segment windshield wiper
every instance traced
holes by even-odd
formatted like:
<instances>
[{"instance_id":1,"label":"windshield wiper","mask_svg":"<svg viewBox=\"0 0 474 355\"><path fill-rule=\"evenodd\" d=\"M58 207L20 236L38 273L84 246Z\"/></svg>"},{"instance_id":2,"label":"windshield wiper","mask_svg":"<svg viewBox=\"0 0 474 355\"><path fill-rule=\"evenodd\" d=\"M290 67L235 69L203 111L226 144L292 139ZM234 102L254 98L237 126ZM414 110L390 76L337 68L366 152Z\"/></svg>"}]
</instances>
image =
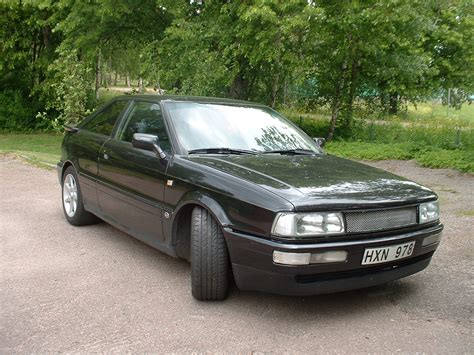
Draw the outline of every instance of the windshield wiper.
<instances>
[{"instance_id":1,"label":"windshield wiper","mask_svg":"<svg viewBox=\"0 0 474 355\"><path fill-rule=\"evenodd\" d=\"M260 152L263 154L272 154L291 155L313 155L318 154L318 153L312 150L306 149L291 149L283 150L285 149L281 150L275 150Z\"/></svg>"},{"instance_id":2,"label":"windshield wiper","mask_svg":"<svg viewBox=\"0 0 474 355\"><path fill-rule=\"evenodd\" d=\"M249 150L239 149L227 148L221 147L223 148L205 148L195 149L188 151L188 154L233 154L240 155L249 154L253 155L257 154L257 152Z\"/></svg>"}]
</instances>

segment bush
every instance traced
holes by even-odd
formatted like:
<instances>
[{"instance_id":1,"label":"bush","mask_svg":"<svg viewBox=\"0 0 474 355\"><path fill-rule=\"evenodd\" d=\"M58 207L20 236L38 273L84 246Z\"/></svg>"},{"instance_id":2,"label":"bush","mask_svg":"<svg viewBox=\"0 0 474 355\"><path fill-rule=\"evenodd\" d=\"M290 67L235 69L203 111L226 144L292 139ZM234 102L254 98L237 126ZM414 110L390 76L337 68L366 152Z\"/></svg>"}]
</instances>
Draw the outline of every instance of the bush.
<instances>
[{"instance_id":1,"label":"bush","mask_svg":"<svg viewBox=\"0 0 474 355\"><path fill-rule=\"evenodd\" d=\"M304 131L311 137L325 137L328 131L329 127L329 122L322 119L312 119L296 113L288 113L284 116L289 119Z\"/></svg>"},{"instance_id":2,"label":"bush","mask_svg":"<svg viewBox=\"0 0 474 355\"><path fill-rule=\"evenodd\" d=\"M466 172L474 173L474 155L472 151L454 150L448 150L438 149L436 150L423 152L423 153L416 156L416 161L420 163L420 165L427 167L436 168L454 168Z\"/></svg>"},{"instance_id":3,"label":"bush","mask_svg":"<svg viewBox=\"0 0 474 355\"><path fill-rule=\"evenodd\" d=\"M54 103L54 108L60 113L58 120L60 123L75 124L90 112L90 109L94 107L95 103L94 91L90 84L94 75L93 70L78 59L78 54L76 50L62 50L59 57L52 66L56 71L55 81L53 88L57 98Z\"/></svg>"},{"instance_id":4,"label":"bush","mask_svg":"<svg viewBox=\"0 0 474 355\"><path fill-rule=\"evenodd\" d=\"M16 90L5 90L0 93L0 102L2 103L0 106L0 130L12 131L15 130L24 130L28 128L35 128L35 108L31 101L23 97L20 91Z\"/></svg>"},{"instance_id":5,"label":"bush","mask_svg":"<svg viewBox=\"0 0 474 355\"><path fill-rule=\"evenodd\" d=\"M326 148L328 152L333 153L339 156L349 158L353 158L365 160L379 160L392 159L407 160L415 158L415 148L410 144L382 144L359 142L347 142L341 141L337 142L329 143Z\"/></svg>"}]
</instances>

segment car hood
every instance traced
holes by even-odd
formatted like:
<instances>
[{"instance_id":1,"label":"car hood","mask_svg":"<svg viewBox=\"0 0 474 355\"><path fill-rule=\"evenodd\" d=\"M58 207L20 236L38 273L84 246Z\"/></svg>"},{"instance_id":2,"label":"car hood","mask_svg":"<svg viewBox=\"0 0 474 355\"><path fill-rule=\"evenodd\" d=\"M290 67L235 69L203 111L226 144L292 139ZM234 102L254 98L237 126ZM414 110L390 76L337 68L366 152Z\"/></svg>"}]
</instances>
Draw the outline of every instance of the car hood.
<instances>
[{"instance_id":1,"label":"car hood","mask_svg":"<svg viewBox=\"0 0 474 355\"><path fill-rule=\"evenodd\" d=\"M414 182L388 172L353 161L326 154L311 156L284 156L272 155L230 155L226 156L208 155L191 156L187 159L231 175L251 182L286 199L294 205L296 210L314 210L332 208L357 209L363 207L392 206L422 202L435 199L436 195L429 189Z\"/></svg>"}]
</instances>

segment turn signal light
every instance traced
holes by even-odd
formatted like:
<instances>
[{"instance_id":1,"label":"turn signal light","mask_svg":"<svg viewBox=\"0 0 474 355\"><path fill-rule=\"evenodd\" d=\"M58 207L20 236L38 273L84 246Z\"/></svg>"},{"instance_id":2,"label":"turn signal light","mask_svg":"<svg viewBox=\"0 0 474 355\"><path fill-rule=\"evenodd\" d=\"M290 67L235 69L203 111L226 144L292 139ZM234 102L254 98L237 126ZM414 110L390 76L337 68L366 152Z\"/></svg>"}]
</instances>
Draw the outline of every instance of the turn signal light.
<instances>
[{"instance_id":1,"label":"turn signal light","mask_svg":"<svg viewBox=\"0 0 474 355\"><path fill-rule=\"evenodd\" d=\"M273 261L278 264L287 265L304 265L324 263L343 262L347 260L348 251L342 250L336 250L332 251L328 251L316 253L291 253L279 251L273 251Z\"/></svg>"}]
</instances>

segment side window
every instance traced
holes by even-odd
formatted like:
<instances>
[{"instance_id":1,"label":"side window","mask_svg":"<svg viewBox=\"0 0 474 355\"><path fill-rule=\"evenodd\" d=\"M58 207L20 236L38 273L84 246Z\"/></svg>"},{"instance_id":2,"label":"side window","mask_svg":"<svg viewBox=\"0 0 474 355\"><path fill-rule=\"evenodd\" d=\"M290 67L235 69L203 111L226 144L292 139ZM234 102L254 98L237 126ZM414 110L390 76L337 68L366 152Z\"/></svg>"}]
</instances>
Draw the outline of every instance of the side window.
<instances>
[{"instance_id":1,"label":"side window","mask_svg":"<svg viewBox=\"0 0 474 355\"><path fill-rule=\"evenodd\" d=\"M83 127L85 129L97 133L109 136L110 135L119 116L128 103L127 101L116 101L110 105L101 112L90 121L86 123Z\"/></svg>"},{"instance_id":2,"label":"side window","mask_svg":"<svg viewBox=\"0 0 474 355\"><path fill-rule=\"evenodd\" d=\"M119 137L119 139L130 142L132 142L133 134L136 133L144 133L158 136L160 146L165 151L169 152L171 149L169 138L166 131L160 106L158 103L141 102L136 102Z\"/></svg>"}]
</instances>

